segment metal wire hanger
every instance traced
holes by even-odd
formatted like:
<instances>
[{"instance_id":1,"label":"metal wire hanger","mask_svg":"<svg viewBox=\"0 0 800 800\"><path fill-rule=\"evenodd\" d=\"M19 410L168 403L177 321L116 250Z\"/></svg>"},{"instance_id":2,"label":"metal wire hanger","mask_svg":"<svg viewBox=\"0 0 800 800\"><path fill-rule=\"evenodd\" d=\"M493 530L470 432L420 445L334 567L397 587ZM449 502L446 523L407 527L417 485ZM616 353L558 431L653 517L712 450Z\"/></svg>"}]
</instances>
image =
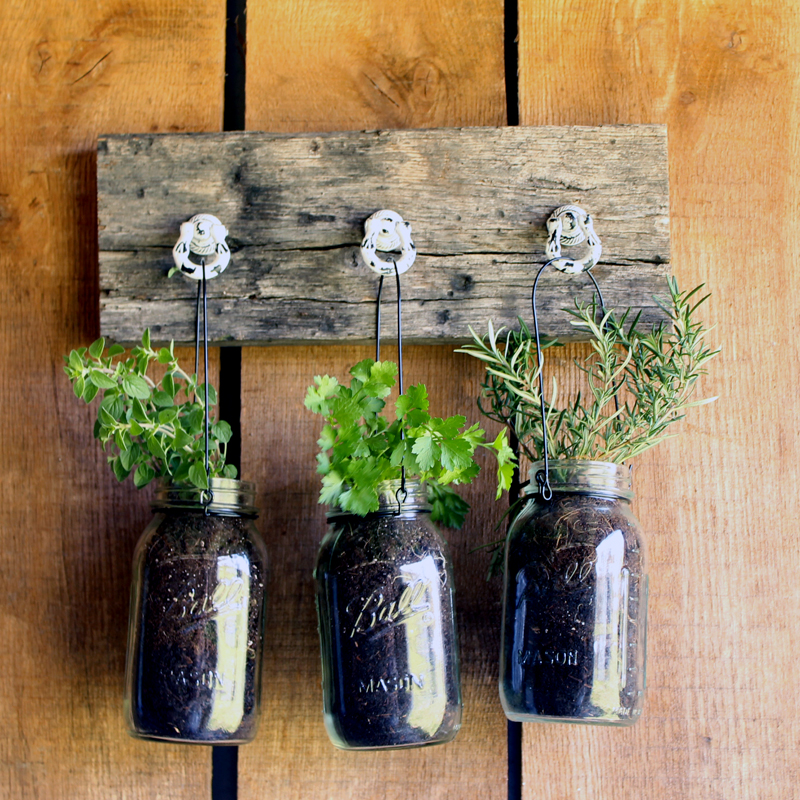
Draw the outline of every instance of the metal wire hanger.
<instances>
[{"instance_id":1,"label":"metal wire hanger","mask_svg":"<svg viewBox=\"0 0 800 800\"><path fill-rule=\"evenodd\" d=\"M381 303L385 277L394 273L396 286L398 359L398 387L401 395L404 391L402 337L402 297L400 275L408 269L415 260L416 250L410 236L412 227L395 212L384 209L370 216L365 223L365 237L361 246L361 253L366 264L380 276L376 300L376 339L375 362L380 361L381 333ZM394 495L398 505L395 515L399 515L403 504L407 498L405 466L401 464L401 485ZM378 250L387 252L401 249L400 259L391 257L385 261L376 255ZM400 436L405 439L404 431Z\"/></svg>"},{"instance_id":2,"label":"metal wire hanger","mask_svg":"<svg viewBox=\"0 0 800 800\"><path fill-rule=\"evenodd\" d=\"M541 497L546 501L551 501L553 494L549 479L549 451L543 369L544 363L542 352L536 301L539 280L548 267L570 274L585 273L591 280L598 297L601 320L605 320L606 312L604 298L597 282L590 270L598 262L602 250L601 243L594 230L591 216L578 206L568 205L555 209L547 221L548 235L546 254L549 258L538 270L532 287L531 301L537 357L542 429L544 469L537 471L535 477ZM582 259L565 258L561 254L561 243L569 245L578 244L585 241L589 247L589 253ZM618 399L615 395L614 401L618 410Z\"/></svg>"},{"instance_id":3,"label":"metal wire hanger","mask_svg":"<svg viewBox=\"0 0 800 800\"><path fill-rule=\"evenodd\" d=\"M230 262L230 251L226 242L228 231L217 218L209 214L197 214L181 225L181 235L173 250L175 265L185 275L199 282L195 308L195 379L199 381L199 356L201 332L200 323L201 299L203 316L204 392L204 464L207 488L201 491L200 499L206 515L210 514L210 507L213 502L213 493L210 487L209 432L210 422L209 393L209 368L208 304L207 281L221 274ZM199 264L191 260L191 253L200 256ZM214 256L207 265L206 256Z\"/></svg>"}]
</instances>

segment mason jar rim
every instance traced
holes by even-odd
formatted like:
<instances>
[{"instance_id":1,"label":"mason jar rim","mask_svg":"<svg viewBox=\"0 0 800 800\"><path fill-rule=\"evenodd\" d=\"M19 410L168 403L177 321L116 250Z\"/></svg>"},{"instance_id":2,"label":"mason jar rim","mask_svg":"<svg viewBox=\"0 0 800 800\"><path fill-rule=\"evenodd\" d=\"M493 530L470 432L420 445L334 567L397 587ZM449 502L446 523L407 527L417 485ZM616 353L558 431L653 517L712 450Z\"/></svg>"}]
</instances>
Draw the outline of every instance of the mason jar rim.
<instances>
[{"instance_id":1,"label":"mason jar rim","mask_svg":"<svg viewBox=\"0 0 800 800\"><path fill-rule=\"evenodd\" d=\"M209 490L205 490L183 484L179 484L168 478L163 478L158 481L155 498L152 504L153 511L172 509L194 510L208 510L208 513L226 516L241 516L254 517L258 516L258 510L255 504L255 486L253 482L228 478L212 477L209 481Z\"/></svg>"},{"instance_id":2,"label":"mason jar rim","mask_svg":"<svg viewBox=\"0 0 800 800\"><path fill-rule=\"evenodd\" d=\"M554 493L571 493L593 495L623 499L629 501L635 497L632 488L632 468L628 465L607 461L599 461L584 459L553 459L548 462L550 487ZM539 486L535 475L544 470L544 460L531 463L529 473L529 482L524 490L525 494L539 494Z\"/></svg>"},{"instance_id":3,"label":"mason jar rim","mask_svg":"<svg viewBox=\"0 0 800 800\"><path fill-rule=\"evenodd\" d=\"M403 516L415 513L430 513L431 507L428 500L426 483L418 478L399 478L382 481L377 486L379 505L378 511L370 512L365 516ZM345 516L358 516L349 511L345 511L337 507L327 512L325 516L329 519ZM405 489L405 496L400 495Z\"/></svg>"}]
</instances>

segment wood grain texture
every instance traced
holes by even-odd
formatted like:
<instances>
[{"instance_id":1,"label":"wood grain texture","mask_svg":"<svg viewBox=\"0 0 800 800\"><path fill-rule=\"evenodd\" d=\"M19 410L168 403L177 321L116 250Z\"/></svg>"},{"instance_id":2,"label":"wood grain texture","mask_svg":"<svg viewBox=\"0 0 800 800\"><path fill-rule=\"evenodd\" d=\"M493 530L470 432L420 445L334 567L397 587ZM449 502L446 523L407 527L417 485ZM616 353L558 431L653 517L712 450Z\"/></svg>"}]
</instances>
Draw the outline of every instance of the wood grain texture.
<instances>
[{"instance_id":1,"label":"wood grain texture","mask_svg":"<svg viewBox=\"0 0 800 800\"><path fill-rule=\"evenodd\" d=\"M627 731L529 725L524 728L525 797L529 800L677 798L785 800L796 796L800 772L797 680L798 531L798 350L794 331L798 322L796 252L800 144L797 131L800 17L794 4L739 1L723 4L602 2L580 5L524 0L520 4L520 99L522 124L667 123L669 132L673 269L683 287L705 282L714 295L703 316L718 327L713 335L724 351L703 383L703 392L721 400L690 415L679 437L638 460L635 509L648 535L650 583L648 696L642 721Z\"/></svg>"},{"instance_id":2,"label":"wood grain texture","mask_svg":"<svg viewBox=\"0 0 800 800\"><path fill-rule=\"evenodd\" d=\"M449 534L457 572L457 605L464 671L465 725L452 744L394 753L344 753L331 746L322 723L321 678L311 570L325 526L324 509L317 504L319 481L314 465L319 422L301 407L305 388L316 373L343 374L350 365L374 351L366 346L301 347L245 348L242 358L243 472L258 481L264 513L260 523L270 549L273 565L265 649L263 722L257 741L240 751L240 797L244 800L267 797L301 800L312 798L359 800L421 798L456 800L473 797L500 800L506 796L505 720L497 698L496 675L499 608L499 588L484 581L486 558L467 551L493 537L494 503L479 506L463 531ZM505 122L502 52L502 2L401 2L381 7L365 2L302 4L286 1L268 3L251 1L248 8L248 127L281 131L332 130L363 127L497 125ZM440 414L473 408L479 370L465 357L453 356L451 346L406 348L407 381L426 381ZM475 502L491 492L487 474L466 495ZM425 81L410 80L430 61L436 66ZM390 286L386 297L387 313L394 293ZM413 220L416 206L409 206L407 217ZM382 355L394 357L391 346Z\"/></svg>"},{"instance_id":3,"label":"wood grain texture","mask_svg":"<svg viewBox=\"0 0 800 800\"><path fill-rule=\"evenodd\" d=\"M604 256L596 271L609 307L633 308L647 324L665 317L652 297L664 293L669 258L666 129L656 126L598 128L474 128L341 133L292 136L259 133L106 137L99 142L98 193L102 333L118 341L131 341L146 324L160 339L193 340L192 282L166 279L180 224L197 212L212 210L230 230L234 265L212 283L212 312L222 319L217 334L235 343L368 341L373 334L377 279L359 253L366 218L379 208L393 208L412 224L418 260L403 277L406 339L410 342L465 341L469 327L492 317L497 325L515 325L520 303L543 257L547 218L556 207L571 203L592 209ZM576 334L563 309L588 279L567 280L554 273L542 287L540 309L542 331L565 338ZM583 255L581 246L568 251Z\"/></svg>"},{"instance_id":4,"label":"wood grain texture","mask_svg":"<svg viewBox=\"0 0 800 800\"><path fill-rule=\"evenodd\" d=\"M0 7L0 284L4 306L0 321L0 402L5 420L0 430L3 476L0 486L0 640L0 704L5 725L0 741L0 797L21 800L191 799L208 796L210 759L208 750L146 744L129 738L122 719L122 693L131 560L134 544L149 517L149 497L115 481L92 434L95 410L77 402L61 369L61 355L98 336L95 153L97 131L216 129L221 119L224 7L193 2L74 2L6 0Z\"/></svg>"}]
</instances>

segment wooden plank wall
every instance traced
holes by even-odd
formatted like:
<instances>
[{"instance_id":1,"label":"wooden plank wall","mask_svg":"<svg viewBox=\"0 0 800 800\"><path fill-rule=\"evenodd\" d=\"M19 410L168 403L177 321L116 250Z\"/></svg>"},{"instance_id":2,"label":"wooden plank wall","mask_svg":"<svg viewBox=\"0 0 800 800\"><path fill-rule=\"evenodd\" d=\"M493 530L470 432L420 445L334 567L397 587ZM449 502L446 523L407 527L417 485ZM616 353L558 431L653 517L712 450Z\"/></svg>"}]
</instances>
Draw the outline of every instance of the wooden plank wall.
<instances>
[{"instance_id":1,"label":"wooden plank wall","mask_svg":"<svg viewBox=\"0 0 800 800\"><path fill-rule=\"evenodd\" d=\"M210 763L208 751L177 746L157 747L133 740L125 733L121 713L128 590L133 546L150 516L148 499L115 482L91 433L95 411L77 402L62 370L61 354L92 341L98 334L98 287L95 182L95 145L98 132L141 130L217 130L222 118L224 4L184 0L139 0L127 5L109 0L66 4L57 0L5 0L0 6L0 216L0 401L4 418L0 430L3 472L0 484L0 706L4 723L0 743L0 796L10 800L195 799L209 795Z\"/></svg>"},{"instance_id":2,"label":"wooden plank wall","mask_svg":"<svg viewBox=\"0 0 800 800\"><path fill-rule=\"evenodd\" d=\"M800 13L791 1L733 0L725 4L599 2L578 4L519 0L520 121L526 125L666 122L670 128L672 269L685 286L706 280L715 295L706 313L725 349L704 388L722 399L693 415L678 438L638 462L636 510L649 534L651 579L649 693L644 719L626 732L563 726L524 726L525 798L788 800L797 793L800 704L797 697L798 513L798 280L793 249L797 236ZM219 130L222 108L224 2L138 0L67 5L53 0L7 0L0 9L0 285L5 305L0 315L0 451L3 455L0 568L0 705L5 723L0 746L0 796L12 798L208 798L210 760L206 749L136 743L124 733L120 711L129 564L134 542L148 515L146 500L111 479L90 435L91 413L77 404L60 372L60 355L98 332L93 144L98 131ZM266 534L274 565L265 669L265 715L258 739L239 753L241 798L503 798L505 794L505 723L495 693L499 587L481 583L482 561L466 551L491 536L494 508L478 509L463 532L451 535L459 578L466 709L464 731L448 746L397 754L349 754L333 751L322 730L310 571L323 523L312 465L316 422L298 406L304 385L319 370L343 372L366 348L316 346L245 350L243 357L243 467L260 482ZM250 0L248 17L247 127L283 131L502 124L506 118L503 72L503 8L501 0L353 3ZM413 347L406 354L409 381L426 380L443 413L471 407L480 372L442 347ZM473 502L489 493L485 480L467 494Z\"/></svg>"},{"instance_id":3,"label":"wooden plank wall","mask_svg":"<svg viewBox=\"0 0 800 800\"><path fill-rule=\"evenodd\" d=\"M325 525L324 508L317 504L319 481L314 462L319 422L300 405L305 388L321 371L343 376L350 365L375 353L369 346L243 348L242 367L242 468L259 482L267 538L273 562L268 632L265 641L265 724L255 744L240 751L240 798L248 800L265 797L350 799L465 798L477 796L501 800L506 796L506 722L497 701L496 676L499 600L496 586L484 582L485 558L467 554L491 530L495 508L477 511L462 531L449 536L461 589L457 597L461 639L465 709L463 730L448 746L390 753L345 753L332 748L322 725L319 652L311 571ZM247 128L286 131L505 124L506 119L503 53L503 4L498 0L444 0L425 2L403 0L389 7L363 2L343 4L330 0L310 6L283 0L250 6L248 24ZM452 354L452 346L405 347L406 383L425 381L438 415L473 408L477 369ZM492 489L485 479L468 494L475 500ZM412 208L413 198L398 198L397 206ZM396 357L396 348L386 347L382 357ZM395 292L390 286L383 301L391 304Z\"/></svg>"},{"instance_id":4,"label":"wooden plank wall","mask_svg":"<svg viewBox=\"0 0 800 800\"><path fill-rule=\"evenodd\" d=\"M520 3L520 120L525 125L664 122L670 131L672 270L686 288L704 281L715 294L704 316L717 325L714 337L725 349L702 388L721 400L692 414L681 435L638 460L635 509L649 535L650 587L648 697L643 722L626 731L525 726L524 759L527 798L624 798L783 799L797 796L800 703L797 695L798 513L798 310L795 242L800 231L794 210L798 199L798 113L800 17L796 4L740 1L723 3Z\"/></svg>"}]
</instances>

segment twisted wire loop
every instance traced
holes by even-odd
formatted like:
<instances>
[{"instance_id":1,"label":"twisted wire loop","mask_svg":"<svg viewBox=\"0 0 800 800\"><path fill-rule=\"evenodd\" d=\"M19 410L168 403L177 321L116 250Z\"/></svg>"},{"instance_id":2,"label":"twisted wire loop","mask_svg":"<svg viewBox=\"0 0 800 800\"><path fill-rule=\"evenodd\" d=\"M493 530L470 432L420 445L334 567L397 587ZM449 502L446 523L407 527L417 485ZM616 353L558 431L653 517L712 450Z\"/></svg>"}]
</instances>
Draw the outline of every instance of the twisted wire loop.
<instances>
[{"instance_id":1,"label":"twisted wire loop","mask_svg":"<svg viewBox=\"0 0 800 800\"><path fill-rule=\"evenodd\" d=\"M385 276L395 274L397 301L398 377L398 387L401 395L404 391L402 339L402 297L400 277L414 262L416 255L415 247L410 237L411 231L410 223L403 221L401 216L390 210L381 210L371 215L365 222L365 237L361 246L361 253L367 265L380 275L376 301L376 349L375 362L380 361L381 329L381 302ZM401 466L401 487L394 493L398 505L394 516L399 516L407 496L405 466ZM397 261L392 260L384 261L374 255L377 249L386 252L398 249L401 248L401 258ZM401 431L401 439L405 439L404 431Z\"/></svg>"},{"instance_id":2,"label":"twisted wire loop","mask_svg":"<svg viewBox=\"0 0 800 800\"><path fill-rule=\"evenodd\" d=\"M180 236L172 251L175 264L184 275L199 282L195 306L195 378L199 380L199 358L201 334L200 318L202 305L203 326L202 333L204 360L204 461L207 484L210 488L209 433L210 418L209 401L209 366L208 304L207 281L220 275L229 264L231 253L226 241L228 231L218 218L210 214L197 214L180 225ZM213 502L213 492L208 488L200 492L200 502L208 516ZM200 257L198 264L189 258L193 254ZM193 403L196 396L196 391L193 396ZM207 256L214 256L208 261Z\"/></svg>"},{"instance_id":3,"label":"twisted wire loop","mask_svg":"<svg viewBox=\"0 0 800 800\"><path fill-rule=\"evenodd\" d=\"M540 395L540 410L542 422L543 452L544 469L537 471L535 477L541 497L546 501L551 501L553 494L549 479L549 450L544 387L544 361L541 347L539 325L536 304L536 293L541 276L550 265L555 269L568 274L586 273L590 279L597 294L600 309L601 321L605 319L606 312L604 299L598 283L590 270L599 260L602 250L601 242L594 230L591 216L577 205L566 205L555 209L547 220L548 238L546 249L547 261L537 272L532 288L531 299L538 368L538 379ZM589 246L589 253L582 259L572 259L561 257L561 244L570 246L584 242ZM615 396L615 404L618 409L618 400Z\"/></svg>"},{"instance_id":4,"label":"twisted wire loop","mask_svg":"<svg viewBox=\"0 0 800 800\"><path fill-rule=\"evenodd\" d=\"M196 308L195 331L195 377L199 380L199 357L201 328L200 321L201 298L202 298L203 330L204 375L204 462L207 484L210 488L209 433L209 400L208 377L209 370L208 351L208 341L207 282L205 271L205 259L201 257L200 268L200 280ZM200 501L206 515L210 515L210 507L213 502L213 492L208 488L200 492Z\"/></svg>"},{"instance_id":5,"label":"twisted wire loop","mask_svg":"<svg viewBox=\"0 0 800 800\"><path fill-rule=\"evenodd\" d=\"M411 236L411 225L395 212L386 208L372 214L365 222L365 235L360 247L361 256L368 267L381 276L405 273L413 264L416 257L416 249ZM378 251L387 252L400 250L401 254L399 259L383 260L377 255Z\"/></svg>"},{"instance_id":6,"label":"twisted wire loop","mask_svg":"<svg viewBox=\"0 0 800 800\"><path fill-rule=\"evenodd\" d=\"M226 241L228 230L217 217L209 214L198 214L180 225L180 236L172 250L174 262L184 275L194 280L209 279L216 277L224 271L230 262L231 253ZM202 257L199 265L190 260L191 253ZM212 259L206 263L206 257L214 255Z\"/></svg>"},{"instance_id":7,"label":"twisted wire loop","mask_svg":"<svg viewBox=\"0 0 800 800\"><path fill-rule=\"evenodd\" d=\"M556 270L571 274L590 270L599 260L602 252L602 246L599 238L595 232L591 215L576 205L565 205L554 210L546 222L548 235L545 251L546 257ZM586 242L588 253L581 259L562 257L562 245L572 246Z\"/></svg>"}]
</instances>

